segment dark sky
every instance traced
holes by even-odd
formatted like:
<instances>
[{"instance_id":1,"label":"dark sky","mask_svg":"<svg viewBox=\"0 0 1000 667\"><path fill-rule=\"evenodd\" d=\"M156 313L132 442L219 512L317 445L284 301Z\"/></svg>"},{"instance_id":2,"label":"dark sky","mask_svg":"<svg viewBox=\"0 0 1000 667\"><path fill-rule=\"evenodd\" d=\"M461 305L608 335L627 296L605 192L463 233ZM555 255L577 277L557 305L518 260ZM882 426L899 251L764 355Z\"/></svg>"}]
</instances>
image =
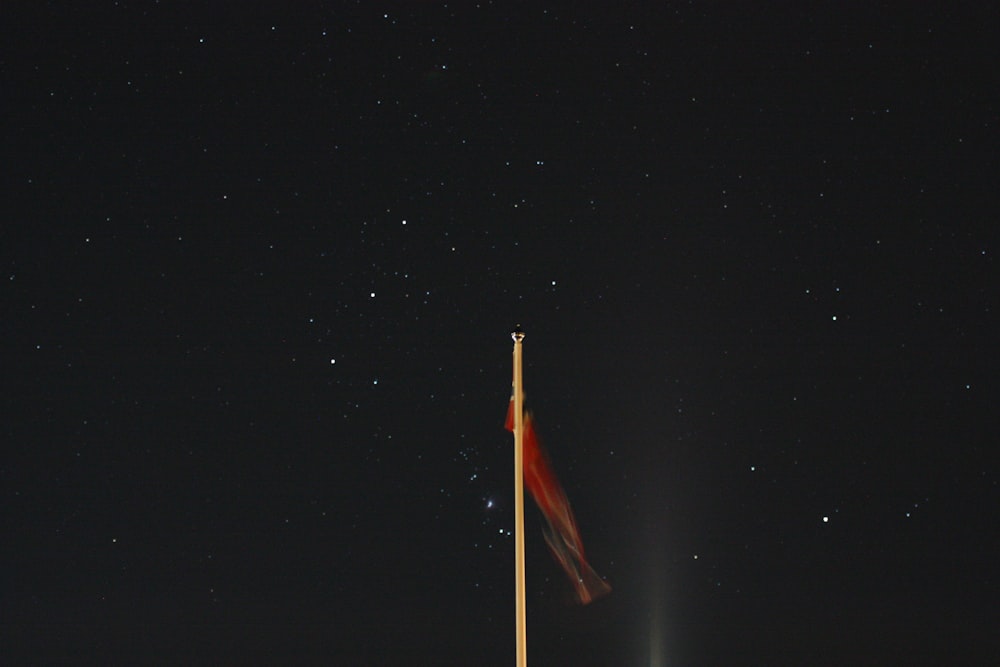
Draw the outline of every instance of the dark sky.
<instances>
[{"instance_id":1,"label":"dark sky","mask_svg":"<svg viewBox=\"0 0 1000 667\"><path fill-rule=\"evenodd\" d=\"M272 3L268 5L103 1L5 6L0 62L3 97L0 333L2 337L2 650L5 664L513 665L512 441L502 425L510 390L512 327L524 325L525 386L554 466L572 502L591 564L615 590L583 608L543 543L538 510L527 507L528 664L557 665L967 665L1000 663L997 335L1000 12L941 3L591 3L604 9L525 3Z\"/></svg>"}]
</instances>

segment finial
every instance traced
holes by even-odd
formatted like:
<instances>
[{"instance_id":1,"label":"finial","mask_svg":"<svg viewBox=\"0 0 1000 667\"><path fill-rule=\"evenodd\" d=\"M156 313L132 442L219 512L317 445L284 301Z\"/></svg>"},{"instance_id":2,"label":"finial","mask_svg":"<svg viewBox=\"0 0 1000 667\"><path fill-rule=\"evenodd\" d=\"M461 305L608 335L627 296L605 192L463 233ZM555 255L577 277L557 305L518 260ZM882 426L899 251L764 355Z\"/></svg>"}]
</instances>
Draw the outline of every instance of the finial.
<instances>
[{"instance_id":1,"label":"finial","mask_svg":"<svg viewBox=\"0 0 1000 667\"><path fill-rule=\"evenodd\" d=\"M515 343L519 343L523 341L525 335L521 328L520 324L516 324L511 336Z\"/></svg>"}]
</instances>

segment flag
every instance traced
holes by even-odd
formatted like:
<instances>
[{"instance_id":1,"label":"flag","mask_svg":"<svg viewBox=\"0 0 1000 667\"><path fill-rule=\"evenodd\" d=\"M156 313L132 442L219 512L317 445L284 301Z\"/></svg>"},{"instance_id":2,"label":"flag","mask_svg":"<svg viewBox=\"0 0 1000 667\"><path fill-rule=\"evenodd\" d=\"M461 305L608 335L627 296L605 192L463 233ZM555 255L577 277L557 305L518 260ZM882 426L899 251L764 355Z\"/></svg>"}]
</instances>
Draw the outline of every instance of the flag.
<instances>
[{"instance_id":1,"label":"flag","mask_svg":"<svg viewBox=\"0 0 1000 667\"><path fill-rule=\"evenodd\" d=\"M536 433L531 413L525 410L523 421L523 461L524 483L542 514L544 520L543 529L546 542L554 558L563 568L574 587L577 600L585 605L609 592L611 587L587 564L583 546L571 507ZM514 431L514 403L512 398L509 405L505 427L510 431Z\"/></svg>"}]
</instances>

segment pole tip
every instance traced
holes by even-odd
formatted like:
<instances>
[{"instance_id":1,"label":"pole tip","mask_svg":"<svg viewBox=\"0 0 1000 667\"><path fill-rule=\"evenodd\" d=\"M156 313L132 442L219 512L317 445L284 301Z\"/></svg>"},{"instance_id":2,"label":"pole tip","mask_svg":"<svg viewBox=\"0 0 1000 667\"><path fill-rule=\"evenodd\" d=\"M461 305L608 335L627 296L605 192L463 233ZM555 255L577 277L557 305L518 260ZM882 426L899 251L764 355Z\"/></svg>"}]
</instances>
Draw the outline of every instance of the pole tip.
<instances>
[{"instance_id":1,"label":"pole tip","mask_svg":"<svg viewBox=\"0 0 1000 667\"><path fill-rule=\"evenodd\" d=\"M524 340L525 335L521 328L521 324L516 324L511 336L515 343L519 343Z\"/></svg>"}]
</instances>

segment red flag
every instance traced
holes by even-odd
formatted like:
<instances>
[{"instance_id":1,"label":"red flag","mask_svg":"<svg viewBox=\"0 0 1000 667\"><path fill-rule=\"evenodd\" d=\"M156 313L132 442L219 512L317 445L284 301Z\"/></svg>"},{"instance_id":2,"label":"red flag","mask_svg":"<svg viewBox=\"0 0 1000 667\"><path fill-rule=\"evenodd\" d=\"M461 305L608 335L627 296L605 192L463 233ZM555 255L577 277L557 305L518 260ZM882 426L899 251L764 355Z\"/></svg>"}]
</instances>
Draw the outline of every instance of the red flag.
<instances>
[{"instance_id":1,"label":"red flag","mask_svg":"<svg viewBox=\"0 0 1000 667\"><path fill-rule=\"evenodd\" d=\"M563 568L574 586L579 603L586 604L609 592L610 587L586 562L583 546L568 499L553 471L548 458L536 434L531 413L525 410L523 424L523 451L524 483L534 499L545 520L544 535L551 552L556 560ZM510 401L505 427L510 431L514 430L513 400Z\"/></svg>"}]
</instances>

